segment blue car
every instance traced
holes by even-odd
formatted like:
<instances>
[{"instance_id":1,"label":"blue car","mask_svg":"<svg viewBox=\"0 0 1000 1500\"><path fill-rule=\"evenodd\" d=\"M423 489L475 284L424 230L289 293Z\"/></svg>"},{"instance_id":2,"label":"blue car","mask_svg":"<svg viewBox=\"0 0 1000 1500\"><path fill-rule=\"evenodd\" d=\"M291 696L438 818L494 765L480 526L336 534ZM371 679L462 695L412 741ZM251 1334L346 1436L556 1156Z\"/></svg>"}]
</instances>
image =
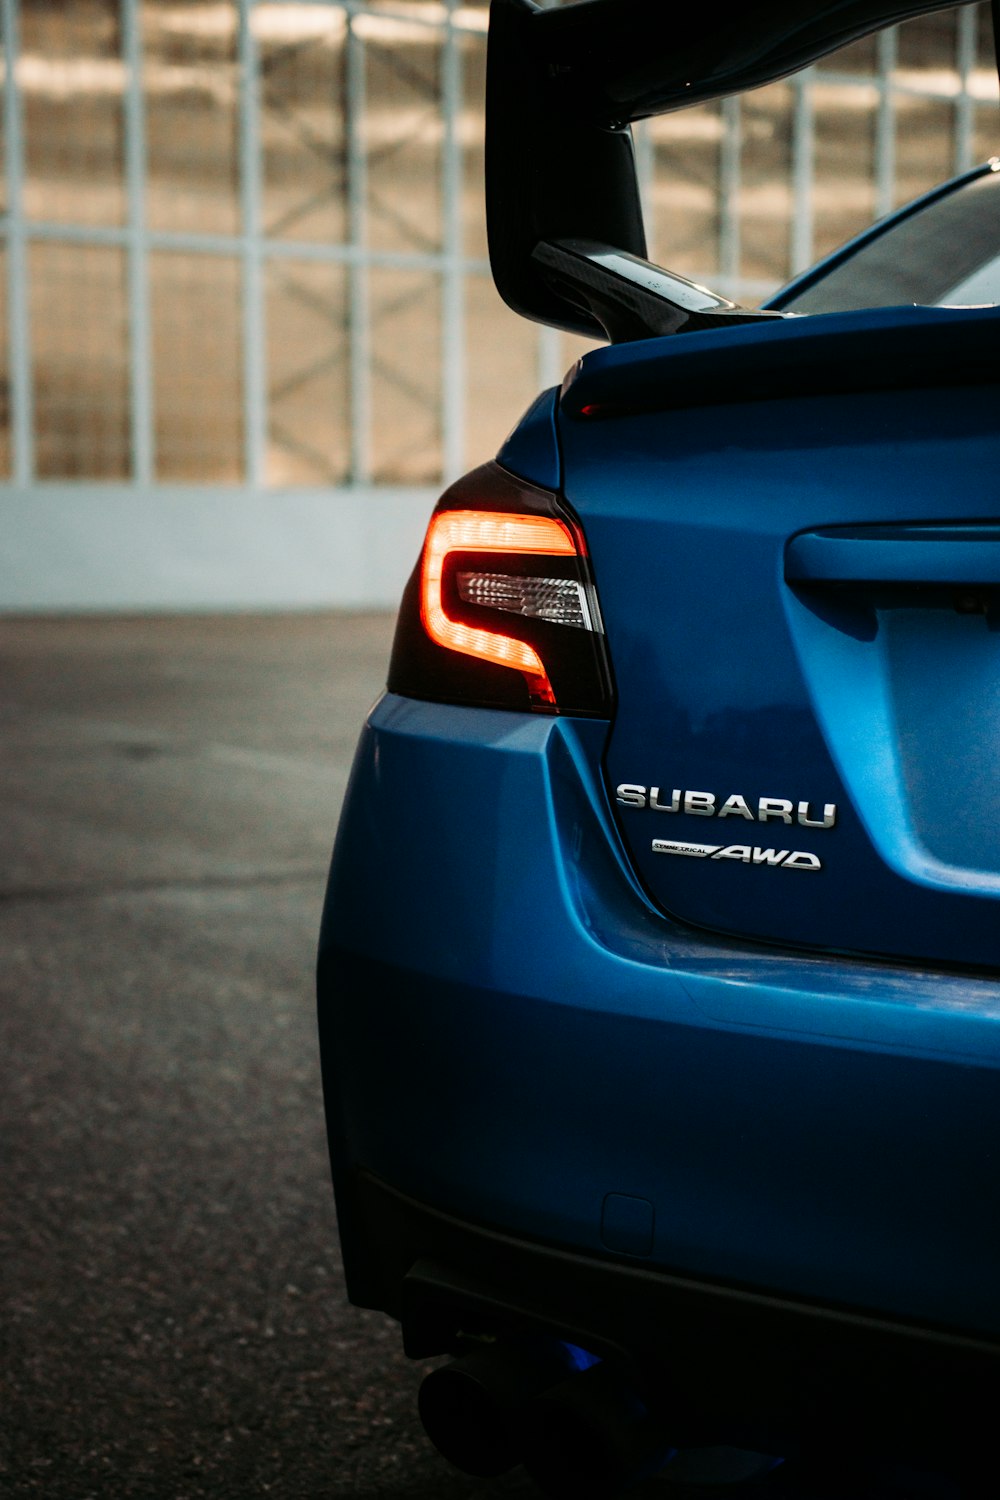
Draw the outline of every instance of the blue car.
<instances>
[{"instance_id":1,"label":"blue car","mask_svg":"<svg viewBox=\"0 0 1000 1500\"><path fill-rule=\"evenodd\" d=\"M419 1406L430 1437L466 1473L492 1476L522 1462L545 1495L612 1497L649 1475L770 1483L832 1460L932 1473L975 1496L995 1445L1000 1360L1000 162L991 162L914 203L792 283L763 311L741 308L646 261L628 122L783 75L857 36L937 4L860 0L716 7L710 34L657 0L608 0L544 11L525 0L492 0L487 108L487 190L491 261L500 293L521 314L608 340L533 404L496 456L443 494L402 602L386 692L364 725L334 853L319 949L319 1015L332 1166L350 1298L396 1317L412 1357L450 1356L425 1379Z\"/></svg>"}]
</instances>

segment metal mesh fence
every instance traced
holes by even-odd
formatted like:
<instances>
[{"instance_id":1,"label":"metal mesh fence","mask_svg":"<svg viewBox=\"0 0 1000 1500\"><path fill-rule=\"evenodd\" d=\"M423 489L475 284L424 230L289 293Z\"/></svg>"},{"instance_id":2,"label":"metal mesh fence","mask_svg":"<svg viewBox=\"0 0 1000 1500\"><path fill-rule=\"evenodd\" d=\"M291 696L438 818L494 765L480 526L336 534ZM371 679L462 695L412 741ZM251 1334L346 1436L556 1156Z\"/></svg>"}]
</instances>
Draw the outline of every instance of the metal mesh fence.
<instances>
[{"instance_id":1,"label":"metal mesh fence","mask_svg":"<svg viewBox=\"0 0 1000 1500\"><path fill-rule=\"evenodd\" d=\"M212 482L259 487L437 484L491 453L540 384L556 381L585 343L523 322L502 306L489 281L481 196L486 5L456 0L212 0L0 0L3 52L0 350L0 477L18 483L86 479L138 484ZM811 260L919 191L1000 149L988 5L937 14L856 44L803 74L746 96L648 121L636 133L654 259L754 303Z\"/></svg>"}]
</instances>

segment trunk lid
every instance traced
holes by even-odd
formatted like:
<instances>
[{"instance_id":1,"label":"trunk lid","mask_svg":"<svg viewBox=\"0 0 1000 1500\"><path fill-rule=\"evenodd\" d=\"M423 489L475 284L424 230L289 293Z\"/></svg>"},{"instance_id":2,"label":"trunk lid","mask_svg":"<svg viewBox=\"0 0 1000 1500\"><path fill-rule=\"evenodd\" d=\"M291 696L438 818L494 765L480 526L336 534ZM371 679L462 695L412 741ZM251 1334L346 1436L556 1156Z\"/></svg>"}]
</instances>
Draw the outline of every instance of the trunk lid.
<instances>
[{"instance_id":1,"label":"trunk lid","mask_svg":"<svg viewBox=\"0 0 1000 1500\"><path fill-rule=\"evenodd\" d=\"M901 309L816 317L779 325L620 346L587 356L565 385L560 416L566 496L584 524L605 621L618 698L605 764L608 791L634 870L661 910L695 925L781 943L984 966L1000 962L1000 439L997 432L997 310Z\"/></svg>"}]
</instances>

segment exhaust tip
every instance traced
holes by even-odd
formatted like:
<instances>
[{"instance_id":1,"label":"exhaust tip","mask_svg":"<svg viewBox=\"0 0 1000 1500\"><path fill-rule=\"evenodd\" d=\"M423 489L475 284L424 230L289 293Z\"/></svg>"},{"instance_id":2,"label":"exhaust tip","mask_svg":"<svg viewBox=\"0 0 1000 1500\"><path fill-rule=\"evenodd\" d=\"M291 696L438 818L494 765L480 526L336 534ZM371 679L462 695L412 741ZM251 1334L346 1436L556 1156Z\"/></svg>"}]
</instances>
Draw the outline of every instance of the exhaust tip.
<instances>
[{"instance_id":1,"label":"exhaust tip","mask_svg":"<svg viewBox=\"0 0 1000 1500\"><path fill-rule=\"evenodd\" d=\"M458 1362L433 1372L424 1379L418 1394L419 1415L428 1437L441 1454L458 1469L473 1476L491 1478L505 1473L520 1460L508 1425L488 1389Z\"/></svg>"},{"instance_id":2,"label":"exhaust tip","mask_svg":"<svg viewBox=\"0 0 1000 1500\"><path fill-rule=\"evenodd\" d=\"M607 1365L601 1364L560 1383L528 1404L519 1417L522 1461L531 1478L550 1500L608 1500L662 1469L674 1453L674 1447L640 1399Z\"/></svg>"},{"instance_id":3,"label":"exhaust tip","mask_svg":"<svg viewBox=\"0 0 1000 1500\"><path fill-rule=\"evenodd\" d=\"M427 1436L442 1455L459 1470L477 1477L493 1479L521 1463L520 1433L514 1418L523 1404L563 1379L574 1366L573 1356L582 1354L552 1339L528 1344L487 1344L426 1376L418 1393L418 1411Z\"/></svg>"}]
</instances>

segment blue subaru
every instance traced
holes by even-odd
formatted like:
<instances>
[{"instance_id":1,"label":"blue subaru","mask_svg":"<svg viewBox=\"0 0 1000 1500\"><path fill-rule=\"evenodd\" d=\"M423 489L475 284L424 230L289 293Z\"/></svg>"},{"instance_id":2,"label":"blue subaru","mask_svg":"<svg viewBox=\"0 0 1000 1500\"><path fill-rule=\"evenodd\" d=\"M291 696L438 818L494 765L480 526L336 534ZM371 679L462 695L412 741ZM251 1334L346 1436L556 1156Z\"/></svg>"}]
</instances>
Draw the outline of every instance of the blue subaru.
<instances>
[{"instance_id":1,"label":"blue subaru","mask_svg":"<svg viewBox=\"0 0 1000 1500\"><path fill-rule=\"evenodd\" d=\"M495 457L443 494L402 602L386 691L363 728L334 854L319 950L319 1016L334 1182L350 1298L398 1318L411 1356L446 1356L421 1387L420 1416L438 1448L470 1475L496 1475L519 1463L550 1497L612 1497L651 1475L763 1483L839 1454L857 1464L934 1473L974 1495L995 1446L1000 1363L1000 162L993 161L919 200L792 283L764 311L746 309L646 262L629 121L776 79L878 26L937 7L937 0L784 0L715 6L711 22L656 0L602 0L546 11L525 0L492 0L487 103L487 192L491 261L499 292L522 315L609 341L538 398Z\"/></svg>"}]
</instances>

